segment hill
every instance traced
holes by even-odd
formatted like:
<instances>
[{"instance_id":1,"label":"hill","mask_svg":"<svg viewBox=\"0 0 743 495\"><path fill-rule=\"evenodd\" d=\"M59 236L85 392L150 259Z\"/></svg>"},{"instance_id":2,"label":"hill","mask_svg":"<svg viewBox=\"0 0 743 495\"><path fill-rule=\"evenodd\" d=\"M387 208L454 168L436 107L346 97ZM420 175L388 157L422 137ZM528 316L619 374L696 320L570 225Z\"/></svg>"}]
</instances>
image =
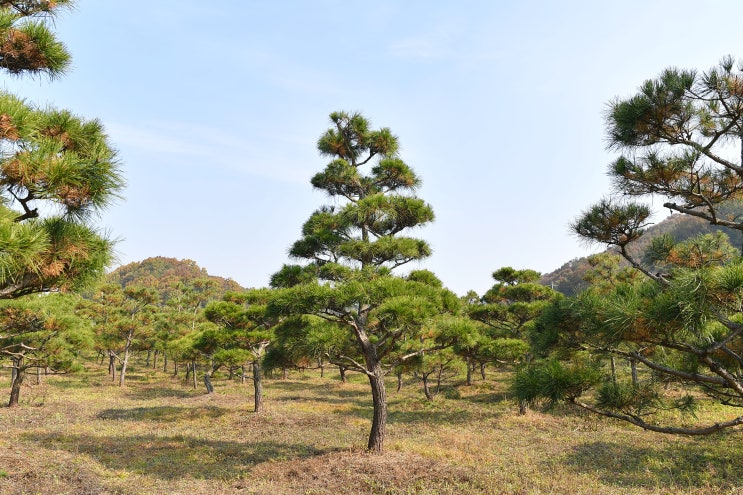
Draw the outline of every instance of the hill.
<instances>
[{"instance_id":1,"label":"hill","mask_svg":"<svg viewBox=\"0 0 743 495\"><path fill-rule=\"evenodd\" d=\"M222 292L231 290L238 291L243 289L238 283L231 279L210 275L193 260L181 260L158 256L120 266L108 275L110 283L119 283L123 288L133 284L137 285L156 286L171 285L178 282L188 282L199 279L205 279L215 282Z\"/></svg>"},{"instance_id":2,"label":"hill","mask_svg":"<svg viewBox=\"0 0 743 495\"><path fill-rule=\"evenodd\" d=\"M743 236L741 232L718 226L712 225L700 218L693 217L688 215L672 214L660 222L648 228L645 234L630 246L630 254L640 259L654 238L667 234L673 237L677 242L697 235L721 231L727 234L730 238L731 243L735 246L743 246ZM543 275L540 280L542 284L550 286L564 294L570 296L574 295L586 287L585 275L590 266L586 257L570 260L553 272ZM722 212L727 216L736 217L743 213L743 204L737 203L726 208Z\"/></svg>"}]
</instances>

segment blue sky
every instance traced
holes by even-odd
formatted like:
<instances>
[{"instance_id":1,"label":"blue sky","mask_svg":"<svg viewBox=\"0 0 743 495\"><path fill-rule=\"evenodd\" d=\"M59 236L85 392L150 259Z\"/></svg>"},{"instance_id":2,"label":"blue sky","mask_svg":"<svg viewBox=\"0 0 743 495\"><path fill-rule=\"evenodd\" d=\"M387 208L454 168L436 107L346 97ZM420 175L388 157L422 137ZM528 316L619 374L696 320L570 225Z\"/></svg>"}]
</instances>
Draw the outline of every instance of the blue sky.
<instances>
[{"instance_id":1,"label":"blue sky","mask_svg":"<svg viewBox=\"0 0 743 495\"><path fill-rule=\"evenodd\" d=\"M309 179L328 161L318 155L314 143L328 126L328 114L335 110L360 111L377 127L389 127L401 139L401 157L424 179L418 195L433 206L437 221L414 233L430 242L434 255L412 268L430 268L455 292L484 291L492 285L491 273L502 265L548 272L589 251L568 230L568 223L591 204L610 192L606 169L614 154L606 150L602 115L609 100L630 95L644 81L669 66L707 70L726 54L743 57L738 21L743 17L743 3L730 0L701 3L683 0L603 2L587 1L334 1L234 1L230 2L78 0L76 8L55 19L56 30L73 55L73 68L60 79L5 79L4 88L40 105L50 104L103 122L119 154L128 183L124 199L104 213L99 223L117 238L120 263L158 256L192 259L213 274L232 278L247 287L267 285L269 276L287 262L287 251L311 212L329 200L310 186Z\"/></svg>"}]
</instances>

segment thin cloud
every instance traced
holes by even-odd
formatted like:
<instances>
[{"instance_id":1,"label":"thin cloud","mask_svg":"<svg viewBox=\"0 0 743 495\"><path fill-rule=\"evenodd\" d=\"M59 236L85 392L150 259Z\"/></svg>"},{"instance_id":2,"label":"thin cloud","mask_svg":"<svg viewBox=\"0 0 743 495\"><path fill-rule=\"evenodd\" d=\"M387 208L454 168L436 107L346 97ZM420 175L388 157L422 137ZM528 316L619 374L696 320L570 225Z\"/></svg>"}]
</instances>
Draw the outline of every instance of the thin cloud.
<instances>
[{"instance_id":1,"label":"thin cloud","mask_svg":"<svg viewBox=\"0 0 743 495\"><path fill-rule=\"evenodd\" d=\"M254 144L251 140L225 132L220 128L194 125L178 122L157 122L142 126L119 122L107 124L107 129L113 143L123 151L151 157L161 165L176 164L180 169L190 165L202 168L206 162L211 169L223 169L283 182L304 183L308 180L305 171L297 169L289 159L279 155L265 156L265 148ZM274 137L260 136L263 146L267 141L278 140ZM286 147L294 148L293 140L282 139Z\"/></svg>"}]
</instances>

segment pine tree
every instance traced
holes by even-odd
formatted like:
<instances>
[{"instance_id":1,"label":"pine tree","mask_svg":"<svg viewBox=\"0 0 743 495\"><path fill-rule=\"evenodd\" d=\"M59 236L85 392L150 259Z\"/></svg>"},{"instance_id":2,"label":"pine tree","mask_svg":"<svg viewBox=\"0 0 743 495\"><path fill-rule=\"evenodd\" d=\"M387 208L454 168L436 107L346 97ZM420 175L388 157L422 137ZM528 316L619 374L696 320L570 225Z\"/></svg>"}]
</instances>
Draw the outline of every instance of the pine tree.
<instances>
[{"instance_id":1,"label":"pine tree","mask_svg":"<svg viewBox=\"0 0 743 495\"><path fill-rule=\"evenodd\" d=\"M431 327L430 319L437 314L457 309L458 298L438 285L410 276L403 278L390 274L393 269L427 257L432 252L425 241L402 235L406 231L426 224L434 219L432 207L413 195L421 180L398 155L398 141L388 128L372 130L368 121L362 115L339 112L329 116L333 125L318 141L318 150L333 161L311 179L312 185L328 194L338 206L324 206L313 213L302 229L302 237L291 246L290 256L308 262L303 265L285 266L272 277L272 286L285 288L277 292L269 308L281 315L314 315L341 326L351 333L357 345L353 355L339 354L327 355L331 362L365 374L370 381L374 411L368 450L382 452L386 429L387 407L384 377L395 366L427 351L442 346L423 330Z\"/></svg>"}]
</instances>

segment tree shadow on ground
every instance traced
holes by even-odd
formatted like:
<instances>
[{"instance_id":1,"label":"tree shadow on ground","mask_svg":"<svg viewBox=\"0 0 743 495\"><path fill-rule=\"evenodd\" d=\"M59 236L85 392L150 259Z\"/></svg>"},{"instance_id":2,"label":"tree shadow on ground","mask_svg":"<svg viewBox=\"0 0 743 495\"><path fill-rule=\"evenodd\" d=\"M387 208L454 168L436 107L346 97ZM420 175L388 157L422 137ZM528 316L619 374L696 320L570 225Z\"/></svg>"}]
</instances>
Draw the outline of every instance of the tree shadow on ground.
<instances>
[{"instance_id":1,"label":"tree shadow on ground","mask_svg":"<svg viewBox=\"0 0 743 495\"><path fill-rule=\"evenodd\" d=\"M24 440L36 442L50 450L58 450L89 455L107 469L117 472L124 471L151 476L166 480L188 477L199 479L233 479L238 473L245 472L257 465L269 461L307 458L329 452L300 443L287 443L266 441L252 442L243 442L208 440L183 435L167 436L146 435L124 436L98 436L85 434L77 435L28 433L23 436Z\"/></svg>"},{"instance_id":2,"label":"tree shadow on ground","mask_svg":"<svg viewBox=\"0 0 743 495\"><path fill-rule=\"evenodd\" d=\"M185 420L209 418L217 418L227 413L226 409L210 406L193 407L158 406L154 407L145 407L108 409L100 412L96 415L96 419L109 420L152 421L173 422Z\"/></svg>"},{"instance_id":3,"label":"tree shadow on ground","mask_svg":"<svg viewBox=\"0 0 743 495\"><path fill-rule=\"evenodd\" d=\"M573 471L597 477L608 485L646 487L657 487L667 493L702 487L718 487L726 494L731 488L743 486L743 472L740 459L740 452L725 450L718 444L707 443L702 439L694 443L686 443L677 445L653 444L643 447L633 447L625 444L601 441L587 443L576 447L568 456L565 464ZM731 437L731 443L738 440Z\"/></svg>"},{"instance_id":4,"label":"tree shadow on ground","mask_svg":"<svg viewBox=\"0 0 743 495\"><path fill-rule=\"evenodd\" d=\"M160 385L156 386L140 386L127 389L126 394L127 398L135 401L144 400L170 398L189 398L200 395L203 395L204 392L192 389L175 388L171 387L164 387Z\"/></svg>"}]
</instances>

